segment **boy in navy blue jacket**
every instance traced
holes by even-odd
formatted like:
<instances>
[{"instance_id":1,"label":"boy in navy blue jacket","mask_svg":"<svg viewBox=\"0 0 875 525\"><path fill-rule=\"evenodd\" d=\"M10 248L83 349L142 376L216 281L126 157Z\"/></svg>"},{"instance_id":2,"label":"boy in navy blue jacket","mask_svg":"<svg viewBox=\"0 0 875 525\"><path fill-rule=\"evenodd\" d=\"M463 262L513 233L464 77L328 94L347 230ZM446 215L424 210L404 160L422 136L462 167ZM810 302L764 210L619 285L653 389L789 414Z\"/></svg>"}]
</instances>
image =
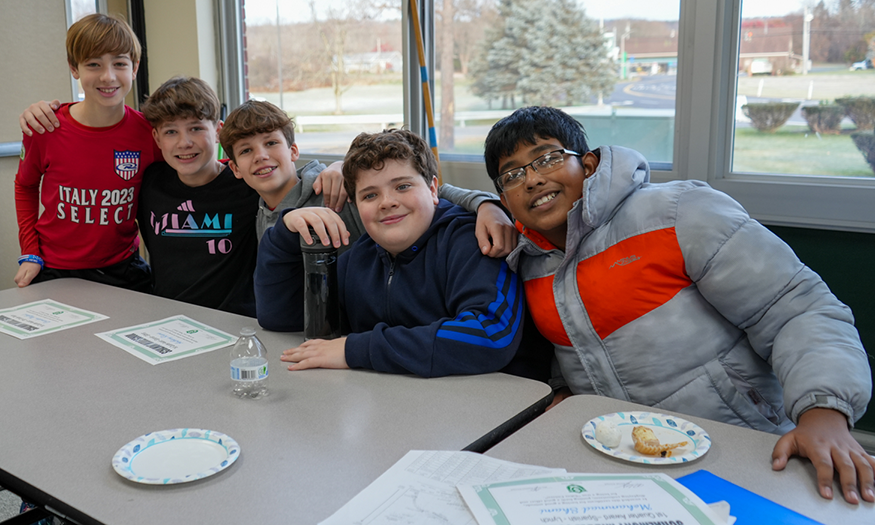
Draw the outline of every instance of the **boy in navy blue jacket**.
<instances>
[{"instance_id":1,"label":"boy in navy blue jacket","mask_svg":"<svg viewBox=\"0 0 875 525\"><path fill-rule=\"evenodd\" d=\"M391 130L373 134L362 133L353 142L343 164L344 186L357 207L367 233L340 257L338 264L339 289L344 324L350 335L334 340L312 340L284 352L281 360L295 363L288 369L327 368L363 368L395 373L411 373L426 377L495 372L511 362L522 335L524 303L522 284L503 261L482 255L474 234L476 216L437 197L436 162L426 142L408 130ZM255 279L258 319L263 328L278 330L302 330L303 269L298 232L309 242L308 227L312 226L324 245L347 243L349 235L340 216L326 208L304 208L284 212L282 221L266 232L260 244Z\"/></svg>"}]
</instances>

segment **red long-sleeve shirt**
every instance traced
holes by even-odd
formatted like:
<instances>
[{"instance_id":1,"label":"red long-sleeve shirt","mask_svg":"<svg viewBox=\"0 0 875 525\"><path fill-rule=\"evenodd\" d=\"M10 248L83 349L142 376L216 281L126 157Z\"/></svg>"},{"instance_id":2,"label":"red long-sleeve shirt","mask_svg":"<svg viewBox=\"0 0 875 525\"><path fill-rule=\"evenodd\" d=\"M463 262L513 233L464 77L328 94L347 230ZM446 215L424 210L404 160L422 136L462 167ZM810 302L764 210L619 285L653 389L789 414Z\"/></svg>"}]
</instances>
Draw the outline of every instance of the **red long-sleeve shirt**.
<instances>
[{"instance_id":1,"label":"red long-sleeve shirt","mask_svg":"<svg viewBox=\"0 0 875 525\"><path fill-rule=\"evenodd\" d=\"M15 181L15 196L21 253L41 256L47 266L58 269L77 269L100 268L120 262L137 250L139 243L135 221L142 175L148 165L163 158L151 135L152 127L139 112L127 107L123 119L113 126L102 128L87 127L75 121L70 115L70 104L65 104L56 112L61 126L53 132L23 137L22 155ZM43 214L38 213L40 202L44 208Z\"/></svg>"}]
</instances>

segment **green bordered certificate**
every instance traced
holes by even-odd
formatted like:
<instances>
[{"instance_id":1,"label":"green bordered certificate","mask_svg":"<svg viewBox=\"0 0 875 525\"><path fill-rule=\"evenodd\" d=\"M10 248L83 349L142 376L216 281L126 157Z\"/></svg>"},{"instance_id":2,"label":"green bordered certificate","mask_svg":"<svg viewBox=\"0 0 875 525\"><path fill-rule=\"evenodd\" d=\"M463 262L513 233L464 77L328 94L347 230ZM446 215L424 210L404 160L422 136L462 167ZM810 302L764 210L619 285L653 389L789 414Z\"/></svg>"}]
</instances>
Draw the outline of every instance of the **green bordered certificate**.
<instances>
[{"instance_id":1,"label":"green bordered certificate","mask_svg":"<svg viewBox=\"0 0 875 525\"><path fill-rule=\"evenodd\" d=\"M553 477L544 477L477 485L458 485L458 489L479 525L586 524L611 525L641 525L650 523L718 525L724 523L697 496L665 474L570 474Z\"/></svg>"},{"instance_id":2,"label":"green bordered certificate","mask_svg":"<svg viewBox=\"0 0 875 525\"><path fill-rule=\"evenodd\" d=\"M11 308L0 309L0 331L20 339L26 339L55 332L109 318L107 316L73 307L48 299L46 299Z\"/></svg>"},{"instance_id":3,"label":"green bordered certificate","mask_svg":"<svg viewBox=\"0 0 875 525\"><path fill-rule=\"evenodd\" d=\"M198 322L182 315L178 315L158 321L108 332L95 334L100 338L153 365L207 352L228 346L236 342L237 337Z\"/></svg>"}]
</instances>

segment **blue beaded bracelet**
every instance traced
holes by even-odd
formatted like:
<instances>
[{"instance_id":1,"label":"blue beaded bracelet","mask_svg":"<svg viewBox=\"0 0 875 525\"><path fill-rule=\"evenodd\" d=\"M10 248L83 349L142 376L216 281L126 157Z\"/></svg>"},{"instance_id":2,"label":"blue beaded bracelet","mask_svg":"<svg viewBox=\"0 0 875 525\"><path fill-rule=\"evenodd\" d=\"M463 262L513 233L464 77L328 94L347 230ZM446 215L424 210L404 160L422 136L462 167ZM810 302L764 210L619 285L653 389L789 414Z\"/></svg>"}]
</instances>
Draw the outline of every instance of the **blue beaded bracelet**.
<instances>
[{"instance_id":1,"label":"blue beaded bracelet","mask_svg":"<svg viewBox=\"0 0 875 525\"><path fill-rule=\"evenodd\" d=\"M18 258L18 264L20 265L24 262L28 262L35 263L39 264L42 269L44 266L44 262L42 258L36 255L23 255Z\"/></svg>"}]
</instances>

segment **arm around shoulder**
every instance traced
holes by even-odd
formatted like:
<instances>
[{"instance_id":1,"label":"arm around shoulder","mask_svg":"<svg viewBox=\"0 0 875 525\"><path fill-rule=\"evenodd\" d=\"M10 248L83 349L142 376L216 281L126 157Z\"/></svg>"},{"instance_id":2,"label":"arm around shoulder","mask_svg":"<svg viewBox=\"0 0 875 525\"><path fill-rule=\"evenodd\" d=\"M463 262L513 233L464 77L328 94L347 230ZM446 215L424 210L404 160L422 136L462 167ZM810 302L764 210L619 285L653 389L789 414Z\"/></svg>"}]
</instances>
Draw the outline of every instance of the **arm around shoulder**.
<instances>
[{"instance_id":1,"label":"arm around shoulder","mask_svg":"<svg viewBox=\"0 0 875 525\"><path fill-rule=\"evenodd\" d=\"M458 187L445 183L439 187L439 197L447 200L466 209L469 212L476 213L481 205L487 202L501 203L499 197L492 193L484 191L467 189Z\"/></svg>"}]
</instances>

